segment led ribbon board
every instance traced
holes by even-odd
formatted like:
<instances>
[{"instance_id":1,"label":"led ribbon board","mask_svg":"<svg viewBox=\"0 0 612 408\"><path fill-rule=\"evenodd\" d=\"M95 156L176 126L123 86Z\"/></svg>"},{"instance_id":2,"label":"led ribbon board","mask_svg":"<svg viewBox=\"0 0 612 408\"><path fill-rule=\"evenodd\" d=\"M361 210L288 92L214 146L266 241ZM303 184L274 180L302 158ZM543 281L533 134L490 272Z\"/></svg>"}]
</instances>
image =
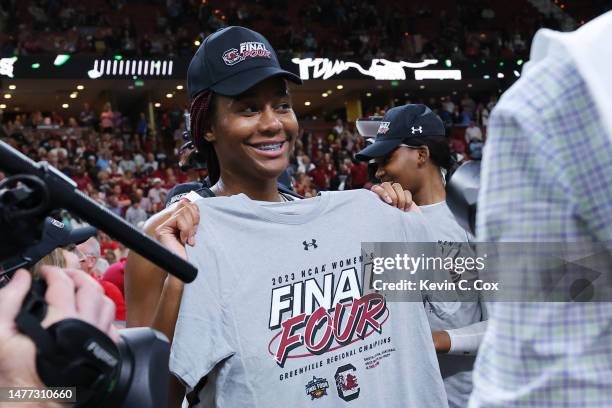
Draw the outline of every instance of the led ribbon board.
<instances>
[{"instance_id":1,"label":"led ribbon board","mask_svg":"<svg viewBox=\"0 0 612 408\"><path fill-rule=\"evenodd\" d=\"M418 69L437 64L439 60L433 59L427 59L421 62L410 62L402 61L396 62L383 59L372 59L370 66L366 69L359 63L340 60L332 60L325 58L293 58L291 61L299 67L299 72L300 78L304 80L315 79L321 79L325 80L338 75L350 69L355 69L363 75L371 77L376 80L406 80L406 74L405 68L415 69L415 79L461 79L461 70L456 70L449 71L445 70L416 70ZM417 77L417 72L420 77Z\"/></svg>"},{"instance_id":2,"label":"led ribbon board","mask_svg":"<svg viewBox=\"0 0 612 408\"><path fill-rule=\"evenodd\" d=\"M146 76L171 77L173 73L174 64L172 60L151 60L129 59L125 60L109 59L95 59L93 68L88 71L89 78L96 79L105 76L137 76L141 77Z\"/></svg>"},{"instance_id":3,"label":"led ribbon board","mask_svg":"<svg viewBox=\"0 0 612 408\"><path fill-rule=\"evenodd\" d=\"M9 58L1 58L0 61L0 76L6 76L12 78L14 77L13 71L14 69L14 64L17 60L17 57L13 57Z\"/></svg>"}]
</instances>

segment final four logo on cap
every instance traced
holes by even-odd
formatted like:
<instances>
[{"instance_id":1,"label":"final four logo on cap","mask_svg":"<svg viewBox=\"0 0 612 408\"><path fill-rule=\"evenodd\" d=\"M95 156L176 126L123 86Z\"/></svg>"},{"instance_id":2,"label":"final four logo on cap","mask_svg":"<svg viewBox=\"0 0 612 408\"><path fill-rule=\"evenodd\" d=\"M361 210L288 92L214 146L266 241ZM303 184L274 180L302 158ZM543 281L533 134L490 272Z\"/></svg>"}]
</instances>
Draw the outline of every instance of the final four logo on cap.
<instances>
[{"instance_id":1,"label":"final four logo on cap","mask_svg":"<svg viewBox=\"0 0 612 408\"><path fill-rule=\"evenodd\" d=\"M389 131L389 127L391 122L380 122L379 128L378 129L377 134L384 134L388 132Z\"/></svg>"},{"instance_id":2,"label":"final four logo on cap","mask_svg":"<svg viewBox=\"0 0 612 408\"><path fill-rule=\"evenodd\" d=\"M226 65L231 66L250 58L271 58L271 52L267 49L265 44L260 42L244 42L239 45L240 50L233 48L226 50L223 54L223 60Z\"/></svg>"}]
</instances>

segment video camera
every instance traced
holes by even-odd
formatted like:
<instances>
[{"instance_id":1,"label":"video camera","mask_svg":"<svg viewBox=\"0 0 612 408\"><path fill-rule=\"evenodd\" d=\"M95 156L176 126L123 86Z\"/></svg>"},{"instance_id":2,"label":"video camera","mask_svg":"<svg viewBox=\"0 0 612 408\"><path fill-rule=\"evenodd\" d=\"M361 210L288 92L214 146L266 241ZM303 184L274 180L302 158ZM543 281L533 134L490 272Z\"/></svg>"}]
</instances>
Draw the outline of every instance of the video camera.
<instances>
[{"instance_id":1,"label":"video camera","mask_svg":"<svg viewBox=\"0 0 612 408\"><path fill-rule=\"evenodd\" d=\"M33 340L37 349L36 366L40 378L48 387L76 387L77 407L161 407L167 403L169 344L164 335L149 328L135 328L120 330L121 341L117 344L96 328L78 319L61 320L44 330L40 325L46 314L45 283L35 279L16 321L18 329ZM41 240L49 227L49 213L60 208L68 210L95 227L99 228L160 267L187 283L193 281L197 274L197 269L143 234L77 190L75 183L55 168L44 162L37 163L0 140L0 166L9 176L0 183L0 285L7 282L17 269L31 267L46 252Z\"/></svg>"}]
</instances>

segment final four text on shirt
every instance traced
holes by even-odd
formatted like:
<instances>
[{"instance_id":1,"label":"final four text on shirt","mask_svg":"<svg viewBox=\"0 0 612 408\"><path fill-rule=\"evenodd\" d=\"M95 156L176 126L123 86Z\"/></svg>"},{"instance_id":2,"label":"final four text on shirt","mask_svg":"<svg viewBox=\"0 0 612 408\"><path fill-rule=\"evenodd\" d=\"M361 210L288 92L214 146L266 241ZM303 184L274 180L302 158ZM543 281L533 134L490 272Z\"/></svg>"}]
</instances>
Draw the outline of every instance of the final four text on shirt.
<instances>
[{"instance_id":1,"label":"final four text on shirt","mask_svg":"<svg viewBox=\"0 0 612 408\"><path fill-rule=\"evenodd\" d=\"M280 367L284 367L287 358L306 358L342 348L359 339L364 339L376 332L380 334L383 326L389 316L389 312L384 295L374 293L363 295L358 270L361 266L357 259L361 261L361 257L350 258L352 266L340 269L340 263L332 263L332 271L316 277L274 288L271 294L269 329L276 332L269 343L268 350Z\"/></svg>"}]
</instances>

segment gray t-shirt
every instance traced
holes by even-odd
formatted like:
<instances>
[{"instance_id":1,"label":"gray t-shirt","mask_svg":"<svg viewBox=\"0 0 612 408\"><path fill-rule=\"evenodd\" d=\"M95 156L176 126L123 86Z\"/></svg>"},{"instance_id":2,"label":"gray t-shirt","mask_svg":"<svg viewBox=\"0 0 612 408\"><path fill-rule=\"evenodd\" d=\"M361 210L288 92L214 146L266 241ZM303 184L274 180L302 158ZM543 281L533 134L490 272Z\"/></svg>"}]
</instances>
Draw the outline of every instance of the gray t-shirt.
<instances>
[{"instance_id":1,"label":"gray t-shirt","mask_svg":"<svg viewBox=\"0 0 612 408\"><path fill-rule=\"evenodd\" d=\"M454 408L466 407L472 390L472 372L475 360L475 356L439 354L438 358L449 402L449 407ZM443 254L451 253L457 247L456 243L464 243L470 241L470 236L457 222L445 201L438 203L419 207L428 223L434 238L438 243ZM443 304L432 302L426 302L427 316L432 330L448 330L467 326L481 321L483 317L480 302L467 302L448 302ZM469 256L462 252L455 255L459 256ZM464 251L468 248L463 244L460 248ZM451 279L455 278L451 272Z\"/></svg>"},{"instance_id":2,"label":"gray t-shirt","mask_svg":"<svg viewBox=\"0 0 612 408\"><path fill-rule=\"evenodd\" d=\"M208 377L200 395L200 407L321 407L445 407L447 402L428 323L421 302L388 303L380 293L363 293L363 265L371 262L370 255L361 253L361 241L432 241L421 214L406 214L381 202L375 194L364 189L344 192L324 193L314 198L279 204L256 203L243 195L198 200L201 220L196 236L196 246L187 248L188 258L199 270L197 280L185 286L171 351L170 368L190 389L204 376Z\"/></svg>"}]
</instances>

